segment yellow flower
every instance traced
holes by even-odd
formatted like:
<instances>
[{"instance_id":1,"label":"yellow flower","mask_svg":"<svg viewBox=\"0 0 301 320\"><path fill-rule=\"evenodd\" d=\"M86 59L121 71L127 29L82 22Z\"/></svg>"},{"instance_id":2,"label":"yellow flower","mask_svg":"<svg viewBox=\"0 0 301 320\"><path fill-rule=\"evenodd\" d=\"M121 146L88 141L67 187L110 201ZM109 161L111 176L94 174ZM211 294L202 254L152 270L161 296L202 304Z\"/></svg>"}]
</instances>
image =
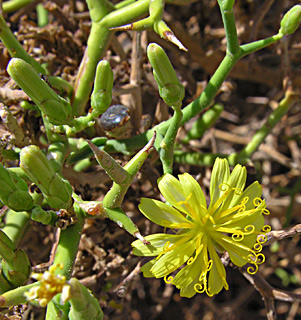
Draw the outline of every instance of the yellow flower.
<instances>
[{"instance_id":1,"label":"yellow flower","mask_svg":"<svg viewBox=\"0 0 301 320\"><path fill-rule=\"evenodd\" d=\"M174 230L175 234L163 233L150 235L144 238L151 244L145 245L138 239L132 243L134 254L140 256L157 256L140 268L146 277L164 278L166 282L174 284L180 291L180 295L184 297L191 297L198 293L206 292L210 296L219 293L223 288L228 289L225 269L218 255L227 251L233 264L240 267L249 263L248 272L252 274L257 273L258 265L264 262L265 258L261 252L263 244L266 240L265 232L270 231L270 226L264 224L263 214L269 214L264 201L260 198L262 189L259 183L255 182L243 191L246 181L246 168L240 165L236 165L231 174L227 160L218 158L214 164L210 186L210 204L207 208L205 196L199 184L187 173L179 175L179 180L167 173L158 182L158 187L168 203L163 203L156 200L143 198L139 207L140 211L149 219L157 224ZM179 268L182 268L174 277L169 275Z\"/></svg>"},{"instance_id":2,"label":"yellow flower","mask_svg":"<svg viewBox=\"0 0 301 320\"><path fill-rule=\"evenodd\" d=\"M61 264L57 264L50 267L48 272L47 270L43 273L33 273L31 278L38 280L37 286L31 288L25 295L28 301L32 301L37 299L41 307L45 307L52 299L56 294L63 292L63 295L67 297L66 292L70 291L70 285L66 281L66 277L62 275L56 274L56 269L62 269L63 266ZM68 299L63 299L66 300Z\"/></svg>"}]
</instances>

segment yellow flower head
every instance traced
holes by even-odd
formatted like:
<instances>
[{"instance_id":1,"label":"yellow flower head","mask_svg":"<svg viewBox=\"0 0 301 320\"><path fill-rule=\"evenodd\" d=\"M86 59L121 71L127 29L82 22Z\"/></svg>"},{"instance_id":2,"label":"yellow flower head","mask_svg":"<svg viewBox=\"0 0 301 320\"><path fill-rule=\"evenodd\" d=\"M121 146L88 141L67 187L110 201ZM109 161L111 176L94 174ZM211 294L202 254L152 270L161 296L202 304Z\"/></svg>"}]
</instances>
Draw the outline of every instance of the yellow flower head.
<instances>
[{"instance_id":1,"label":"yellow flower head","mask_svg":"<svg viewBox=\"0 0 301 320\"><path fill-rule=\"evenodd\" d=\"M227 160L218 158L214 164L210 186L210 204L208 208L204 194L199 184L187 173L179 175L179 180L167 173L158 182L158 187L168 203L163 203L156 200L143 198L139 207L140 211L149 219L158 225L176 230L175 234L169 234L163 233L150 235L144 238L151 243L145 246L139 239L133 242L133 253L139 256L157 256L141 268L145 277L164 277L165 281L173 284L179 289L182 297L191 297L198 293L206 292L210 296L219 293L223 288L228 289L225 269L218 254L227 251L233 264L240 267L249 263L248 272L252 274L256 273L260 264L264 262L265 258L261 252L263 244L266 240L265 232L270 231L270 226L264 224L263 214L269 214L264 201L260 198L262 189L259 183L255 182L243 191L246 181L246 168L237 164L231 174ZM185 265L174 277L169 275L184 265Z\"/></svg>"},{"instance_id":2,"label":"yellow flower head","mask_svg":"<svg viewBox=\"0 0 301 320\"><path fill-rule=\"evenodd\" d=\"M71 287L66 281L66 277L55 273L58 268L62 269L63 266L61 264L57 264L50 267L48 272L47 270L43 273L33 273L31 277L39 281L37 286L31 288L25 295L28 301L32 301L37 299L41 307L45 307L52 299L56 294L64 292L63 294Z\"/></svg>"}]
</instances>

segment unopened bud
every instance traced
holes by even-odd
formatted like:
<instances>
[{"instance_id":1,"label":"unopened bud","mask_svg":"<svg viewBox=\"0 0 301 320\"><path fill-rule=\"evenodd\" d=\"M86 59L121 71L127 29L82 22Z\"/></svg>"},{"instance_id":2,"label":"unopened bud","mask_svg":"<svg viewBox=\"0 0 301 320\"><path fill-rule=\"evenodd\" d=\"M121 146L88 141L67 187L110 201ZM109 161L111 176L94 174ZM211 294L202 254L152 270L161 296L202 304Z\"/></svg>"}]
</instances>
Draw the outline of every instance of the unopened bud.
<instances>
[{"instance_id":1,"label":"unopened bud","mask_svg":"<svg viewBox=\"0 0 301 320\"><path fill-rule=\"evenodd\" d=\"M284 16L281 21L280 25L281 27L279 31L279 33L286 34L291 34L295 32L299 26L299 25L301 21L301 5L296 5L290 9Z\"/></svg>"},{"instance_id":2,"label":"unopened bud","mask_svg":"<svg viewBox=\"0 0 301 320\"><path fill-rule=\"evenodd\" d=\"M100 114L104 113L110 105L112 100L113 78L113 74L112 70L108 61L103 60L98 63L96 73L93 91L91 97L91 105L93 109Z\"/></svg>"},{"instance_id":3,"label":"unopened bud","mask_svg":"<svg viewBox=\"0 0 301 320\"><path fill-rule=\"evenodd\" d=\"M164 102L170 106L177 107L181 106L182 101L184 97L185 93L183 85L179 81L175 71L172 66L170 61L165 52L160 46L152 42L148 47L147 52L148 58L152 66L155 79L158 85L160 95Z\"/></svg>"},{"instance_id":4,"label":"unopened bud","mask_svg":"<svg viewBox=\"0 0 301 320\"><path fill-rule=\"evenodd\" d=\"M37 185L44 195L48 203L52 208L59 209L68 209L72 204L72 188L69 182L61 177L58 173L55 172L45 155L40 149L36 146L31 145L22 149L20 155L20 166L22 169L30 179L33 182Z\"/></svg>"},{"instance_id":5,"label":"unopened bud","mask_svg":"<svg viewBox=\"0 0 301 320\"><path fill-rule=\"evenodd\" d=\"M18 175L11 171L5 168L0 164L0 200L6 205L10 208L15 211L26 211L30 210L33 206L33 200L28 191L28 187L25 181L18 176Z\"/></svg>"}]
</instances>

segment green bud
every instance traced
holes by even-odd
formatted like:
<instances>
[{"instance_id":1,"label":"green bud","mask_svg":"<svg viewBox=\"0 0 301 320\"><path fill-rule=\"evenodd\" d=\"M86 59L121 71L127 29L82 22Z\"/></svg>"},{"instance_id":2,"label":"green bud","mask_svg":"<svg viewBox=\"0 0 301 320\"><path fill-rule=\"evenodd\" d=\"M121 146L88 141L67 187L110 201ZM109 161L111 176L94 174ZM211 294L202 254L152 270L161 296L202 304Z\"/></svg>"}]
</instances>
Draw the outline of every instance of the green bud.
<instances>
[{"instance_id":1,"label":"green bud","mask_svg":"<svg viewBox=\"0 0 301 320\"><path fill-rule=\"evenodd\" d=\"M31 180L33 182L37 185L42 192L46 200L51 207L55 209L68 209L72 204L72 188L69 182L61 177L58 173L56 173L50 164L44 153L36 146L31 145L22 149L20 155L20 166L22 169Z\"/></svg>"},{"instance_id":2,"label":"green bud","mask_svg":"<svg viewBox=\"0 0 301 320\"><path fill-rule=\"evenodd\" d=\"M103 320L103 313L98 300L96 299L90 291L75 278L71 278L69 282L71 288L70 292L66 294L71 296L70 297L69 301L71 305L70 311L67 317L71 320L87 320L85 319L94 320ZM64 297L64 291L60 298L64 300L69 298L68 296Z\"/></svg>"},{"instance_id":3,"label":"green bud","mask_svg":"<svg viewBox=\"0 0 301 320\"><path fill-rule=\"evenodd\" d=\"M12 288L17 287L25 283L28 279L31 269L29 260L27 255L24 251L20 249L16 249L13 243L9 237L0 229L0 254L2 258L1 265L2 274L5 279L10 283Z\"/></svg>"},{"instance_id":4,"label":"green bud","mask_svg":"<svg viewBox=\"0 0 301 320\"><path fill-rule=\"evenodd\" d=\"M290 9L284 16L281 21L280 25L281 27L279 31L279 33L284 34L291 34L295 32L299 26L299 25L301 21L301 5L296 5Z\"/></svg>"},{"instance_id":5,"label":"green bud","mask_svg":"<svg viewBox=\"0 0 301 320\"><path fill-rule=\"evenodd\" d=\"M171 64L170 61L165 52L160 46L154 43L150 43L148 47L147 52L148 58L153 68L154 76L159 88L160 95L164 102L170 106L177 107L181 106L182 101L184 97L185 93L183 85L178 80L176 73Z\"/></svg>"},{"instance_id":6,"label":"green bud","mask_svg":"<svg viewBox=\"0 0 301 320\"><path fill-rule=\"evenodd\" d=\"M47 117L52 124L60 125L61 124L68 124L72 119L72 110L71 106L67 101L56 94L48 85L45 81L41 79L37 72L35 71L33 67L23 60L18 58L14 58L10 60L7 69L7 71L9 74L23 90L34 102Z\"/></svg>"},{"instance_id":7,"label":"green bud","mask_svg":"<svg viewBox=\"0 0 301 320\"><path fill-rule=\"evenodd\" d=\"M28 187L25 181L16 174L12 172L5 168L0 164L0 200L6 205L10 208L15 211L26 211L30 210L33 206L33 200L28 191Z\"/></svg>"},{"instance_id":8,"label":"green bud","mask_svg":"<svg viewBox=\"0 0 301 320\"><path fill-rule=\"evenodd\" d=\"M97 113L101 114L105 112L110 105L112 100L113 78L113 74L112 70L108 61L102 60L97 65L94 87L91 97L91 106Z\"/></svg>"}]
</instances>

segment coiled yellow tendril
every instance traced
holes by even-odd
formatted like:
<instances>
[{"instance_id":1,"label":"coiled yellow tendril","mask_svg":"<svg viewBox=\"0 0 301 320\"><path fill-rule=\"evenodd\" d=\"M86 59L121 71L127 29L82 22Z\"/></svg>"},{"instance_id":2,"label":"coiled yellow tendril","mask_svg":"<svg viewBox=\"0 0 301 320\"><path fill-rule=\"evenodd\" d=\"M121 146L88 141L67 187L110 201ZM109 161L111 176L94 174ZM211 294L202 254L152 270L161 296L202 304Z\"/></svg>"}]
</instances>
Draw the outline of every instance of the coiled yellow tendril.
<instances>
[{"instance_id":1,"label":"coiled yellow tendril","mask_svg":"<svg viewBox=\"0 0 301 320\"><path fill-rule=\"evenodd\" d=\"M245 196L241 202L241 205L243 205L247 204L248 200L249 202L249 198L247 195L246 198Z\"/></svg>"},{"instance_id":2,"label":"coiled yellow tendril","mask_svg":"<svg viewBox=\"0 0 301 320\"><path fill-rule=\"evenodd\" d=\"M258 269L258 265L256 264L252 264L252 266L250 266L247 268L247 272L251 275L253 275L257 273Z\"/></svg>"},{"instance_id":3,"label":"coiled yellow tendril","mask_svg":"<svg viewBox=\"0 0 301 320\"><path fill-rule=\"evenodd\" d=\"M202 284L200 283L196 283L194 286L194 290L198 293L204 293L206 289L206 283Z\"/></svg>"},{"instance_id":4,"label":"coiled yellow tendril","mask_svg":"<svg viewBox=\"0 0 301 320\"><path fill-rule=\"evenodd\" d=\"M236 242L241 241L244 239L244 233L240 230L236 231L236 232L232 234L232 240L234 241L238 241Z\"/></svg>"},{"instance_id":5,"label":"coiled yellow tendril","mask_svg":"<svg viewBox=\"0 0 301 320\"><path fill-rule=\"evenodd\" d=\"M264 234L260 234L257 238L257 242L261 244L265 243L267 240L267 236Z\"/></svg>"},{"instance_id":6,"label":"coiled yellow tendril","mask_svg":"<svg viewBox=\"0 0 301 320\"><path fill-rule=\"evenodd\" d=\"M261 198L257 197L253 199L253 205L257 207L260 205L261 205L261 204L263 201Z\"/></svg>"},{"instance_id":7,"label":"coiled yellow tendril","mask_svg":"<svg viewBox=\"0 0 301 320\"><path fill-rule=\"evenodd\" d=\"M163 279L164 279L165 283L169 284L172 283L172 282L174 278L175 277L171 276L165 275Z\"/></svg>"},{"instance_id":8,"label":"coiled yellow tendril","mask_svg":"<svg viewBox=\"0 0 301 320\"><path fill-rule=\"evenodd\" d=\"M219 190L223 192L227 192L230 188L231 186L229 184L225 183L221 183L219 186Z\"/></svg>"},{"instance_id":9,"label":"coiled yellow tendril","mask_svg":"<svg viewBox=\"0 0 301 320\"><path fill-rule=\"evenodd\" d=\"M252 275L254 275L258 270L258 265L264 263L265 259L265 258L264 254L260 253L256 253L252 252L250 253L252 254L248 255L248 262L252 265L247 268L247 272Z\"/></svg>"},{"instance_id":10,"label":"coiled yellow tendril","mask_svg":"<svg viewBox=\"0 0 301 320\"><path fill-rule=\"evenodd\" d=\"M238 209L238 213L242 213L245 212L246 208L246 207L247 206L243 205Z\"/></svg>"},{"instance_id":11,"label":"coiled yellow tendril","mask_svg":"<svg viewBox=\"0 0 301 320\"><path fill-rule=\"evenodd\" d=\"M267 233L271 231L271 229L272 229L270 225L265 225L262 227L262 231Z\"/></svg>"},{"instance_id":12,"label":"coiled yellow tendril","mask_svg":"<svg viewBox=\"0 0 301 320\"><path fill-rule=\"evenodd\" d=\"M231 189L233 190L235 195L242 195L243 192L244 191L239 188L235 187Z\"/></svg>"},{"instance_id":13,"label":"coiled yellow tendril","mask_svg":"<svg viewBox=\"0 0 301 320\"><path fill-rule=\"evenodd\" d=\"M270 215L270 211L268 209L264 208L262 209L261 210L262 214L266 215Z\"/></svg>"},{"instance_id":14,"label":"coiled yellow tendril","mask_svg":"<svg viewBox=\"0 0 301 320\"><path fill-rule=\"evenodd\" d=\"M239 241L243 240L246 235L248 235L252 234L255 230L255 226L253 225L247 225L244 229L244 231L240 230L235 231L232 235L232 239L235 241Z\"/></svg>"},{"instance_id":15,"label":"coiled yellow tendril","mask_svg":"<svg viewBox=\"0 0 301 320\"><path fill-rule=\"evenodd\" d=\"M166 253L171 250L170 247L170 241L167 241L164 245L162 251L160 252L156 258L156 260L159 260L160 257Z\"/></svg>"}]
</instances>

